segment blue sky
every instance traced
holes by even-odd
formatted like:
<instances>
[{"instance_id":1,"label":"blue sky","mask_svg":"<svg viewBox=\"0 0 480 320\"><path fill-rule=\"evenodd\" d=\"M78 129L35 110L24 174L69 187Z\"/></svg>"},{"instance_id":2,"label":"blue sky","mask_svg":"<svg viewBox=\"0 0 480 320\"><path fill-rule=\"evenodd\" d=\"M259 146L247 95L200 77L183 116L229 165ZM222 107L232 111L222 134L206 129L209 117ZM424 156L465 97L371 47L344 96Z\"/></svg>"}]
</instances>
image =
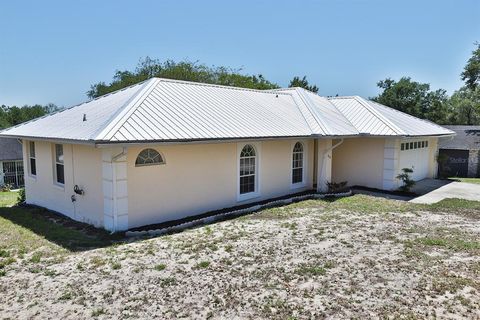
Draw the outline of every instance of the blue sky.
<instances>
[{"instance_id":1,"label":"blue sky","mask_svg":"<svg viewBox=\"0 0 480 320\"><path fill-rule=\"evenodd\" d=\"M473 43L480 40L480 0L430 1L337 0L323 1L129 1L0 1L0 104L17 105L51 102L61 106L67 106L84 101L90 85L99 81L110 81L115 70L133 69L141 57L180 60L184 59L197 60L209 65L222 65L242 69L247 73L263 74L267 78L285 87L294 75L307 75L308 79L319 86L321 95L359 95L367 97L377 94L376 82L387 77L397 78L406 75L418 81L431 83L433 89L444 88L450 93L462 85L459 75L473 48Z\"/></svg>"}]
</instances>

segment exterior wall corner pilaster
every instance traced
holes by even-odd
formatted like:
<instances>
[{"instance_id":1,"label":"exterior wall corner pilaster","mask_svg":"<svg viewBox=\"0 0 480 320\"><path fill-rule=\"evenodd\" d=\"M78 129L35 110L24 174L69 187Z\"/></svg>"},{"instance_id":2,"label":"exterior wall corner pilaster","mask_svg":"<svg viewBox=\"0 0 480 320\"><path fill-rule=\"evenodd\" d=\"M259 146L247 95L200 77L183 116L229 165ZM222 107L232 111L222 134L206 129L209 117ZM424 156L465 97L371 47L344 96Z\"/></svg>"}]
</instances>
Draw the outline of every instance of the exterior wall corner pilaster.
<instances>
[{"instance_id":1,"label":"exterior wall corner pilaster","mask_svg":"<svg viewBox=\"0 0 480 320\"><path fill-rule=\"evenodd\" d=\"M127 163L126 154L121 155L122 153L122 148L107 148L102 151L102 181L104 201L104 228L110 231L120 231L127 230L129 226L128 221L128 204L127 171ZM122 156L117 158L117 154Z\"/></svg>"}]
</instances>

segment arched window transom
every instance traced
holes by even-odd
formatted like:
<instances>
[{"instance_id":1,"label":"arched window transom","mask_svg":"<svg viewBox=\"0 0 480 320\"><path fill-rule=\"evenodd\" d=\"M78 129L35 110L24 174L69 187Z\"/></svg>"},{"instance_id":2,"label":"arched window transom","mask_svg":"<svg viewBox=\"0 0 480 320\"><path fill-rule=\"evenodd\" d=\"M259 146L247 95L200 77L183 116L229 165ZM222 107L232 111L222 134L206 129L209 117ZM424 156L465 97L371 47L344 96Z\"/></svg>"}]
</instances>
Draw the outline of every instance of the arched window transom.
<instances>
[{"instance_id":1,"label":"arched window transom","mask_svg":"<svg viewBox=\"0 0 480 320\"><path fill-rule=\"evenodd\" d=\"M294 146L293 150L292 161L292 184L296 184L301 183L303 182L303 178L304 156L304 148L302 143L301 142L297 142Z\"/></svg>"},{"instance_id":2,"label":"arched window transom","mask_svg":"<svg viewBox=\"0 0 480 320\"><path fill-rule=\"evenodd\" d=\"M252 193L256 191L256 173L257 157L255 149L252 145L245 145L242 150L240 154L240 173L239 171L240 179L239 184L240 190L240 194Z\"/></svg>"},{"instance_id":3,"label":"arched window transom","mask_svg":"<svg viewBox=\"0 0 480 320\"><path fill-rule=\"evenodd\" d=\"M136 159L135 166L145 166L163 164L165 163L163 158L159 152L153 149L149 148L142 150L139 154Z\"/></svg>"}]
</instances>

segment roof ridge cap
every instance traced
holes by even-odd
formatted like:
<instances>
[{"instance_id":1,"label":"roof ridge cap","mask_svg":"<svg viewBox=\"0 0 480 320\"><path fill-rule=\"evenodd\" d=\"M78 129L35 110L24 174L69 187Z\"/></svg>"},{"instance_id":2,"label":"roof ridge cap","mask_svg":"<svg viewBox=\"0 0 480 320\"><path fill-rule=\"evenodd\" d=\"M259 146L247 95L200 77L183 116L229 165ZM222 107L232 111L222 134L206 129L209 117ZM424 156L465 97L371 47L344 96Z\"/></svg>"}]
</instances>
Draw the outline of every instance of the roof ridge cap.
<instances>
[{"instance_id":1,"label":"roof ridge cap","mask_svg":"<svg viewBox=\"0 0 480 320\"><path fill-rule=\"evenodd\" d=\"M353 98L361 104L376 117L385 124L393 131L397 134L402 135L406 135L406 133L397 126L394 124L386 117L372 107L366 100L359 96L354 96Z\"/></svg>"},{"instance_id":2,"label":"roof ridge cap","mask_svg":"<svg viewBox=\"0 0 480 320\"><path fill-rule=\"evenodd\" d=\"M307 108L312 116L323 131L324 131L325 135L331 135L333 131L332 131L330 127L312 111L313 107L310 101L308 101L308 97L304 96L305 94L303 91L311 92L302 88L296 88L296 92L298 93L300 97L307 107ZM303 90L298 90L301 89Z\"/></svg>"},{"instance_id":3,"label":"roof ridge cap","mask_svg":"<svg viewBox=\"0 0 480 320\"><path fill-rule=\"evenodd\" d=\"M249 91L261 93L265 93L278 94L278 93L287 95L289 93L275 92L273 91L277 90L281 90L281 88L273 89L260 89L248 88L232 86L216 84L200 82L181 80L164 78L156 77L151 78L154 79L158 80L162 82L168 82L184 84L189 85L193 85L211 87L223 88L226 89L244 91Z\"/></svg>"},{"instance_id":4,"label":"roof ridge cap","mask_svg":"<svg viewBox=\"0 0 480 320\"><path fill-rule=\"evenodd\" d=\"M142 88L141 88L126 102L122 106L119 110L106 121L106 125L93 134L93 140L106 140L110 139L119 128L125 122L128 117L136 108L146 95L153 90L158 82L158 78L151 78L144 83Z\"/></svg>"}]
</instances>

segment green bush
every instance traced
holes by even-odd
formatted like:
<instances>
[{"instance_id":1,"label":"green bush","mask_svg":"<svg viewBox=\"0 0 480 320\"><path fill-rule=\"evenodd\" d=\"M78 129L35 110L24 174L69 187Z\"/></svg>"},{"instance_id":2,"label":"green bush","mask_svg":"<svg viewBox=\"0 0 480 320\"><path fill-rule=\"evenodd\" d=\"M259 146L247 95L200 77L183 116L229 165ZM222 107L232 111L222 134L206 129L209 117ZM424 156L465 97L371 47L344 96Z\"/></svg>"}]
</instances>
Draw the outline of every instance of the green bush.
<instances>
[{"instance_id":1,"label":"green bush","mask_svg":"<svg viewBox=\"0 0 480 320\"><path fill-rule=\"evenodd\" d=\"M18 203L24 203L26 199L25 192L25 188L21 188L18 193L18 195L17 199Z\"/></svg>"},{"instance_id":2,"label":"green bush","mask_svg":"<svg viewBox=\"0 0 480 320\"><path fill-rule=\"evenodd\" d=\"M413 173L413 169L411 168L403 168L402 171L402 173L398 175L397 176L396 178L402 181L403 185L399 188L400 190L405 192L409 192L411 188L415 185L415 181L410 178L410 174Z\"/></svg>"}]
</instances>

